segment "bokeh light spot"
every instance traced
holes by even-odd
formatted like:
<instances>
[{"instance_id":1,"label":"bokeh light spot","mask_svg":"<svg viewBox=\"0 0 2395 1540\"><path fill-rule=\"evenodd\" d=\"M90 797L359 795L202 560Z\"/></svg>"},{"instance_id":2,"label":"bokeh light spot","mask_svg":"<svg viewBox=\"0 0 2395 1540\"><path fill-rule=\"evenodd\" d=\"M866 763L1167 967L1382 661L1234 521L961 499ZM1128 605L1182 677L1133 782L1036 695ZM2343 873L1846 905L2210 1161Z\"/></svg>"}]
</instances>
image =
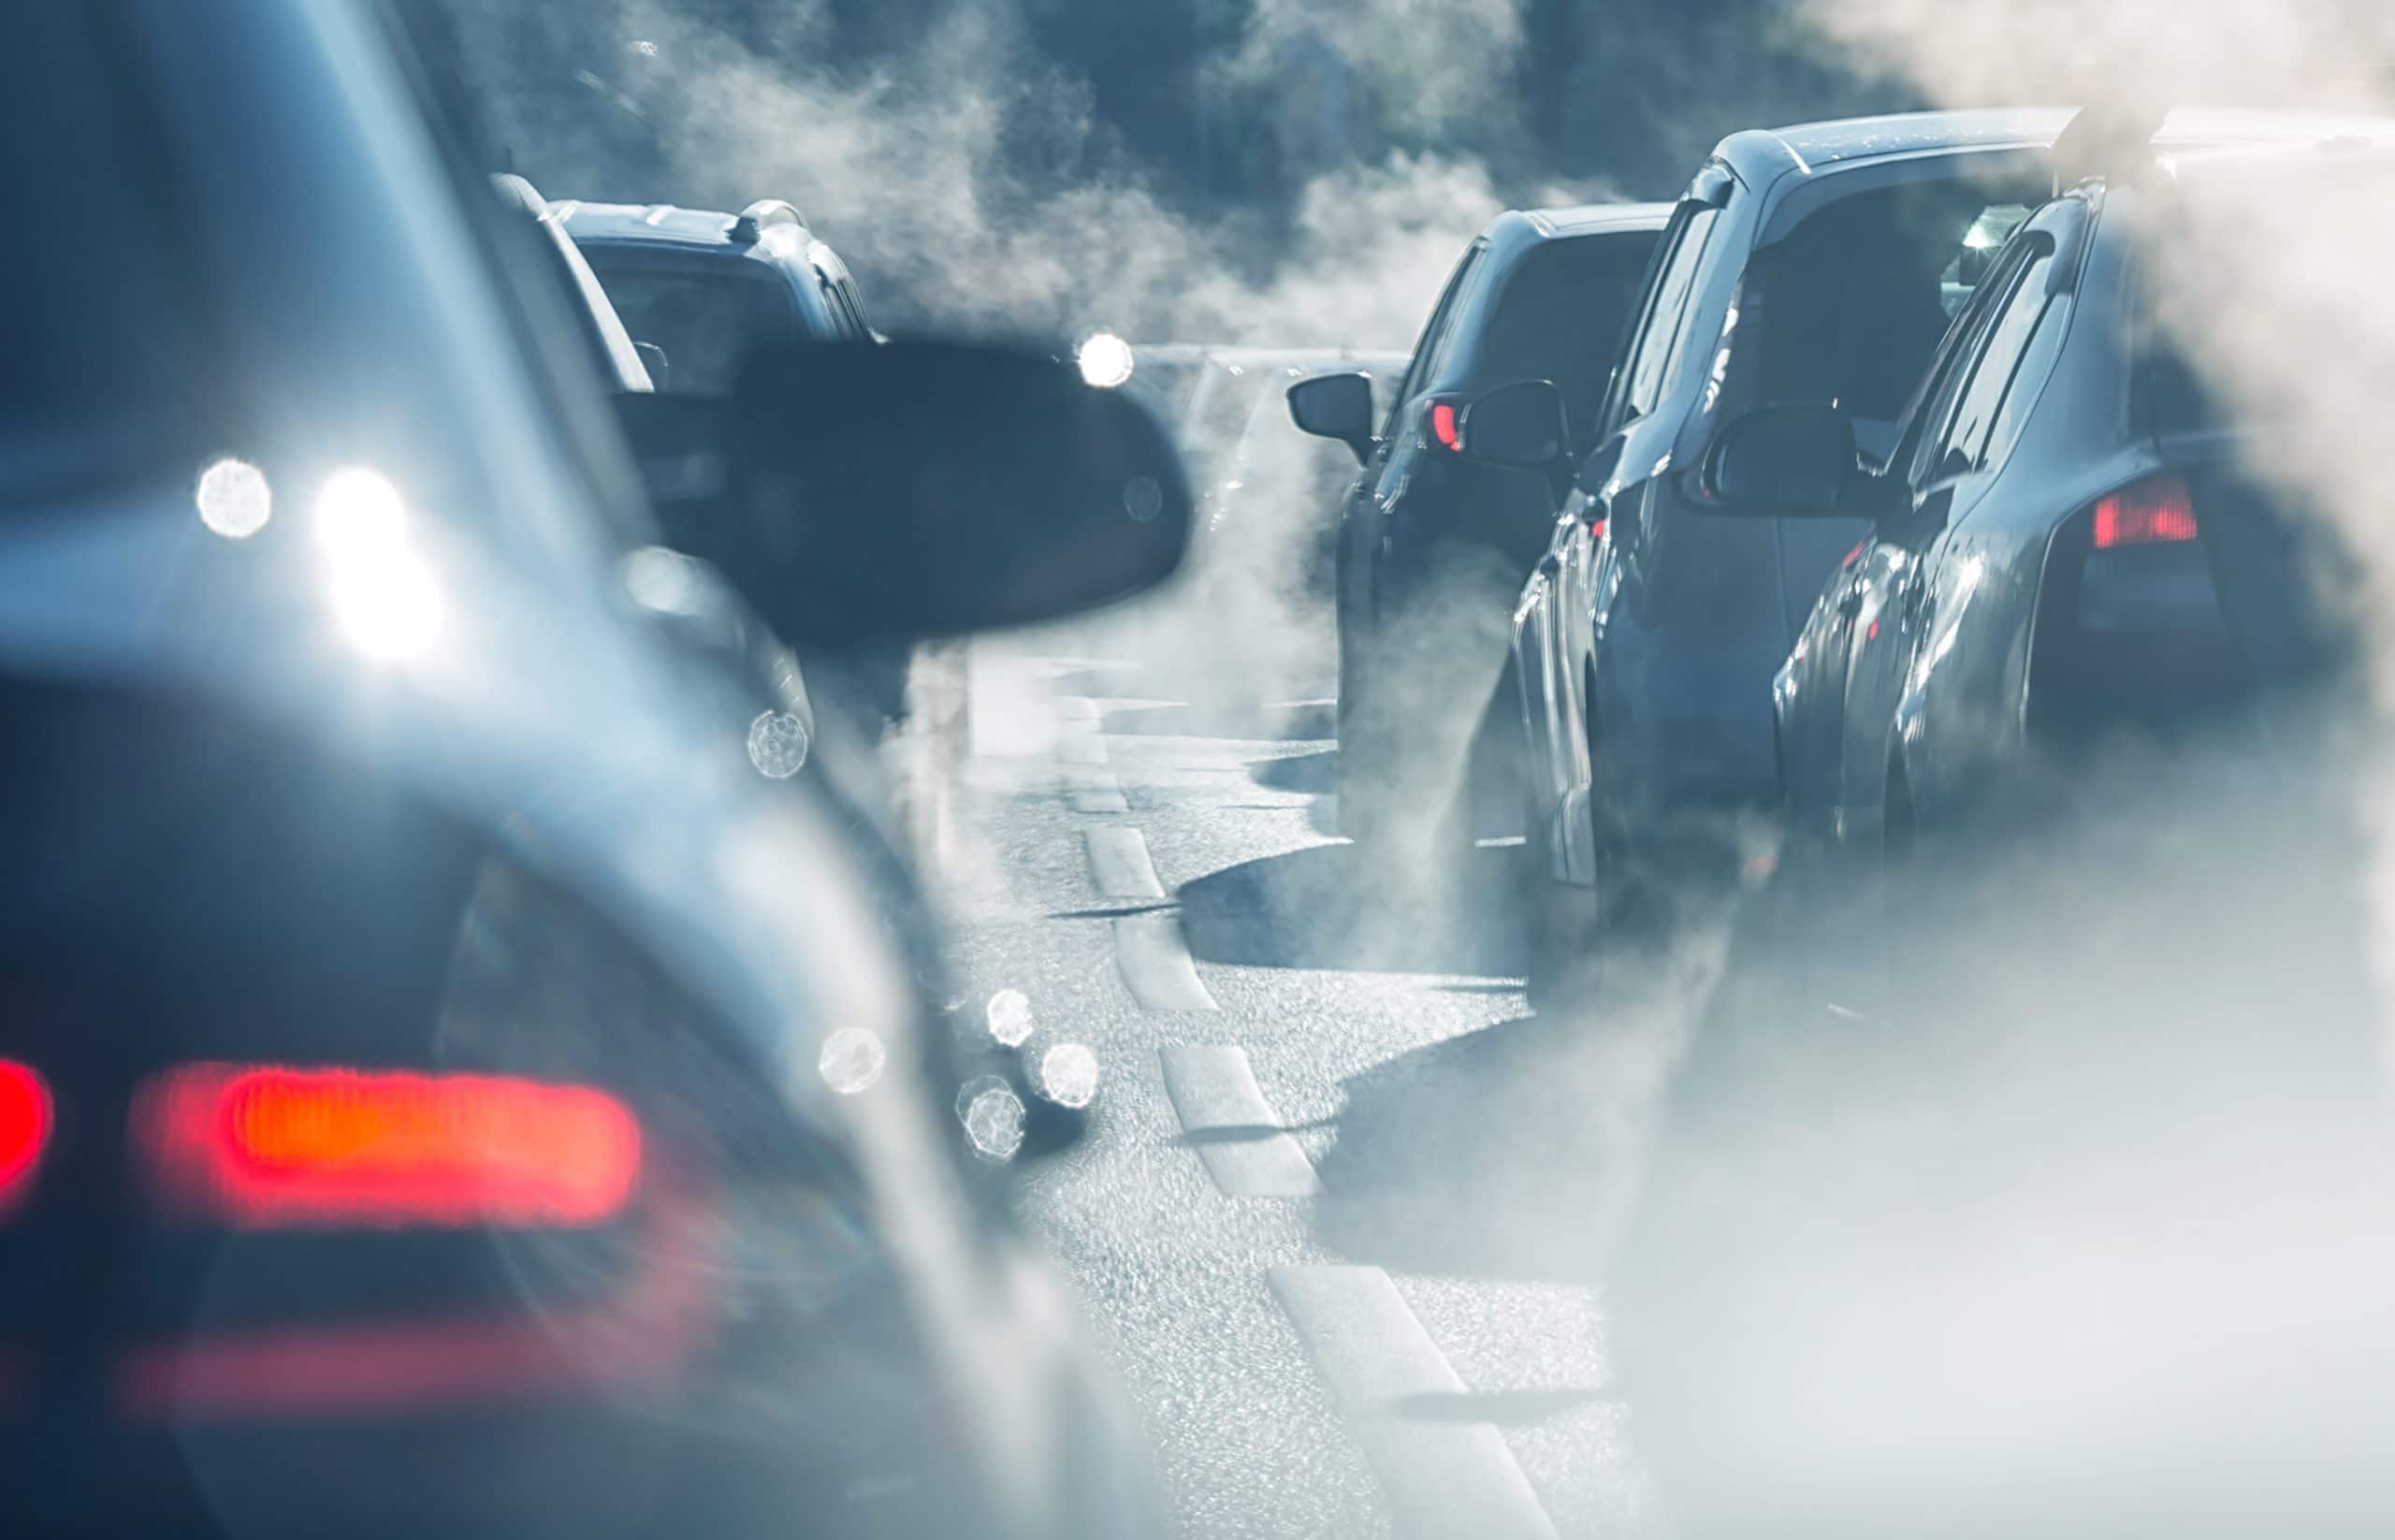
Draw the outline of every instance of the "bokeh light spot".
<instances>
[{"instance_id":1,"label":"bokeh light spot","mask_svg":"<svg viewBox=\"0 0 2395 1540\"><path fill-rule=\"evenodd\" d=\"M242 541L256 533L270 520L272 505L271 487L265 474L256 465L227 456L212 462L202 471L194 496L202 523L216 535Z\"/></svg>"},{"instance_id":2,"label":"bokeh light spot","mask_svg":"<svg viewBox=\"0 0 2395 1540\"><path fill-rule=\"evenodd\" d=\"M1028 1039L1033 1029L1032 1012L1027 997L1022 991L1009 988L998 991L990 997L985 1011L988 1028L993 1038L1005 1046L1017 1047Z\"/></svg>"},{"instance_id":3,"label":"bokeh light spot","mask_svg":"<svg viewBox=\"0 0 2395 1540\"><path fill-rule=\"evenodd\" d=\"M1009 1160L1020 1151L1024 1140L1027 1110L1020 1097L1002 1081L992 1075L968 1083L965 1090L974 1094L963 1101L962 1121L976 1155L996 1163Z\"/></svg>"},{"instance_id":4,"label":"bokeh light spot","mask_svg":"<svg viewBox=\"0 0 2395 1540\"><path fill-rule=\"evenodd\" d=\"M1077 352L1077 361L1083 380L1090 385L1102 388L1112 388L1126 383L1134 371L1135 360L1132 348L1123 338L1109 332L1093 333L1082 341Z\"/></svg>"},{"instance_id":5,"label":"bokeh light spot","mask_svg":"<svg viewBox=\"0 0 2395 1540\"><path fill-rule=\"evenodd\" d=\"M1048 1099L1067 1108L1079 1109L1089 1107L1096 1095L1099 1074L1098 1059L1092 1049L1081 1043L1064 1043L1052 1046L1041 1059L1039 1067L1040 1091Z\"/></svg>"},{"instance_id":6,"label":"bokeh light spot","mask_svg":"<svg viewBox=\"0 0 2395 1540\"><path fill-rule=\"evenodd\" d=\"M806 762L811 743L804 722L794 714L766 710L753 719L748 737L748 753L755 769L770 779L786 779L797 774Z\"/></svg>"},{"instance_id":7,"label":"bokeh light spot","mask_svg":"<svg viewBox=\"0 0 2395 1540\"><path fill-rule=\"evenodd\" d=\"M877 1083L887 1065L887 1051L879 1036L867 1028L850 1026L835 1031L825 1040L819 1057L819 1072L833 1090L842 1095L855 1095Z\"/></svg>"}]
</instances>

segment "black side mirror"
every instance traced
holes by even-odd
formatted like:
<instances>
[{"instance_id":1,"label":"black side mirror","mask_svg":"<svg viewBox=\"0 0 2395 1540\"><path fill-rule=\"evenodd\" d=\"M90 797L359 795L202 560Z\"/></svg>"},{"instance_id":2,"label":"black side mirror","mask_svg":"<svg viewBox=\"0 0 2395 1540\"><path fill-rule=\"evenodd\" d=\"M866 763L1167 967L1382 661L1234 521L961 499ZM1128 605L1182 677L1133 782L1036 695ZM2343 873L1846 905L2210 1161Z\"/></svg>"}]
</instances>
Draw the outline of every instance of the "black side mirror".
<instances>
[{"instance_id":1,"label":"black side mirror","mask_svg":"<svg viewBox=\"0 0 2395 1540\"><path fill-rule=\"evenodd\" d=\"M772 346L748 355L728 399L620 395L617 404L673 545L718 567L784 639L838 645L947 635L1054 618L1141 592L1176 569L1188 543L1192 496L1167 430L1134 397L1086 385L1073 366L1052 356L1000 347L908 341Z\"/></svg>"},{"instance_id":2,"label":"black side mirror","mask_svg":"<svg viewBox=\"0 0 2395 1540\"><path fill-rule=\"evenodd\" d=\"M1549 381L1531 379L1498 387L1470 401L1459 414L1459 429L1461 454L1476 461L1513 468L1541 470L1552 468L1568 457L1570 442L1567 412L1560 391Z\"/></svg>"},{"instance_id":3,"label":"black side mirror","mask_svg":"<svg viewBox=\"0 0 2395 1540\"><path fill-rule=\"evenodd\" d=\"M1289 386L1285 394L1294 424L1304 432L1346 443L1361 463L1369 458L1373 445L1372 388L1369 375L1352 371L1313 376Z\"/></svg>"},{"instance_id":4,"label":"black side mirror","mask_svg":"<svg viewBox=\"0 0 2395 1540\"><path fill-rule=\"evenodd\" d=\"M1860 476L1852 421L1842 409L1823 404L1792 404L1762 408L1733 420L1719 432L1704 461L1700 478L1705 501L1720 512L1791 516L1843 516L1855 512L1849 500Z\"/></svg>"}]
</instances>

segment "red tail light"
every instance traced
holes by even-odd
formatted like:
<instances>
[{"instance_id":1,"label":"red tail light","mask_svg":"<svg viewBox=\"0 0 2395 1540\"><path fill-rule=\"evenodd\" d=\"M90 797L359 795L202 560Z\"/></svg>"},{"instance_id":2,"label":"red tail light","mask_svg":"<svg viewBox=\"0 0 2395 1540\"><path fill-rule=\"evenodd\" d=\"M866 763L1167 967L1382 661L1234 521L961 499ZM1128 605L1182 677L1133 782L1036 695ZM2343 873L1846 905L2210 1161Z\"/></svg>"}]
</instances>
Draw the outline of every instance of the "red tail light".
<instances>
[{"instance_id":1,"label":"red tail light","mask_svg":"<svg viewBox=\"0 0 2395 1540\"><path fill-rule=\"evenodd\" d=\"M188 1066L151 1081L135 1102L133 1133L159 1195L176 1208L240 1227L579 1226L604 1221L625 1209L638 1182L641 1161L640 1126L625 1105L601 1090L501 1077L205 1065Z\"/></svg>"},{"instance_id":2,"label":"red tail light","mask_svg":"<svg viewBox=\"0 0 2395 1540\"><path fill-rule=\"evenodd\" d=\"M2098 550L2127 545L2191 542L2199 537L2191 495L2185 481L2174 472L2161 472L2098 500L2093 511L2093 545Z\"/></svg>"},{"instance_id":3,"label":"red tail light","mask_svg":"<svg viewBox=\"0 0 2395 1540\"><path fill-rule=\"evenodd\" d=\"M51 1103L47 1084L37 1072L19 1062L0 1060L0 1215L4 1215L23 1199L49 1139L51 1124Z\"/></svg>"},{"instance_id":4,"label":"red tail light","mask_svg":"<svg viewBox=\"0 0 2395 1540\"><path fill-rule=\"evenodd\" d=\"M1436 443L1450 452L1459 452L1461 448L1459 414L1455 406L1451 402L1438 401L1429 406L1428 416L1431 436Z\"/></svg>"}]
</instances>

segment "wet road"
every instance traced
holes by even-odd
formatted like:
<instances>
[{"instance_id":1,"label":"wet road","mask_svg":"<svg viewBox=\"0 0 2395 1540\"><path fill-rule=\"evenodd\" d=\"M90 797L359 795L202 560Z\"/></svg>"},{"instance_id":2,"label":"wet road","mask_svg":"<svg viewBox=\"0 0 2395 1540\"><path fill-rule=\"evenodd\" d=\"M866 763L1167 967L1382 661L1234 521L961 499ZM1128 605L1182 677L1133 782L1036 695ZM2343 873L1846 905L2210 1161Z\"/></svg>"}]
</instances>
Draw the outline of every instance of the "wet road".
<instances>
[{"instance_id":1,"label":"wet road","mask_svg":"<svg viewBox=\"0 0 2395 1540\"><path fill-rule=\"evenodd\" d=\"M1029 1002L1033 1057L1068 1040L1096 1050L1103 1086L1088 1138L1023 1171L1026 1217L1062 1260L1144 1416L1184 1533L1195 1535L1615 1534L1635 1529L1641 1499L1621 1403L1609 1392L1603 1313L1591 1280L1649 1045L1526 1010L1505 847L1458 850L1430 882L1397 881L1336 835L1328 679L1314 675L1228 706L1178 700L1167 668L1108 657L1104 632L978 649L971 661L971 735L941 859L966 1012L1012 989Z\"/></svg>"}]
</instances>

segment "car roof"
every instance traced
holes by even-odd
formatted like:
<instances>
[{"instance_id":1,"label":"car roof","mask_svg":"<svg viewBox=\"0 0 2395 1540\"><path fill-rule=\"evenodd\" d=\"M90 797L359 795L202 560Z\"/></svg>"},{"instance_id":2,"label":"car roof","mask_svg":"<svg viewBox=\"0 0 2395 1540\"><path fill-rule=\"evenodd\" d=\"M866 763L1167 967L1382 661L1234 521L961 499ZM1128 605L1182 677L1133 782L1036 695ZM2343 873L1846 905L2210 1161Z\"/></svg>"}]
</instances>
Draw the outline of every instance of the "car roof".
<instances>
[{"instance_id":1,"label":"car roof","mask_svg":"<svg viewBox=\"0 0 2395 1540\"><path fill-rule=\"evenodd\" d=\"M1566 236L1618 230L1658 232L1668 223L1674 206L1667 202L1613 202L1527 210L1519 214L1548 236Z\"/></svg>"},{"instance_id":2,"label":"car roof","mask_svg":"<svg viewBox=\"0 0 2395 1540\"><path fill-rule=\"evenodd\" d=\"M1829 168L1943 150L1991 150L2050 147L2076 113L2075 109L2048 107L1953 109L1817 122L1734 134L1723 139L1714 153L1750 186L1762 185L1785 169L1815 174ZM2358 115L2261 109L2177 108L2170 111L2153 140L2159 149L2191 151L2208 146L2280 141L2313 142L2340 138L2381 138L2395 136L2395 120Z\"/></svg>"},{"instance_id":3,"label":"car roof","mask_svg":"<svg viewBox=\"0 0 2395 1540\"><path fill-rule=\"evenodd\" d=\"M724 211L683 208L669 204L601 203L567 198L551 203L552 211L576 240L610 240L693 247L727 247L734 244L731 234L737 216Z\"/></svg>"}]
</instances>

